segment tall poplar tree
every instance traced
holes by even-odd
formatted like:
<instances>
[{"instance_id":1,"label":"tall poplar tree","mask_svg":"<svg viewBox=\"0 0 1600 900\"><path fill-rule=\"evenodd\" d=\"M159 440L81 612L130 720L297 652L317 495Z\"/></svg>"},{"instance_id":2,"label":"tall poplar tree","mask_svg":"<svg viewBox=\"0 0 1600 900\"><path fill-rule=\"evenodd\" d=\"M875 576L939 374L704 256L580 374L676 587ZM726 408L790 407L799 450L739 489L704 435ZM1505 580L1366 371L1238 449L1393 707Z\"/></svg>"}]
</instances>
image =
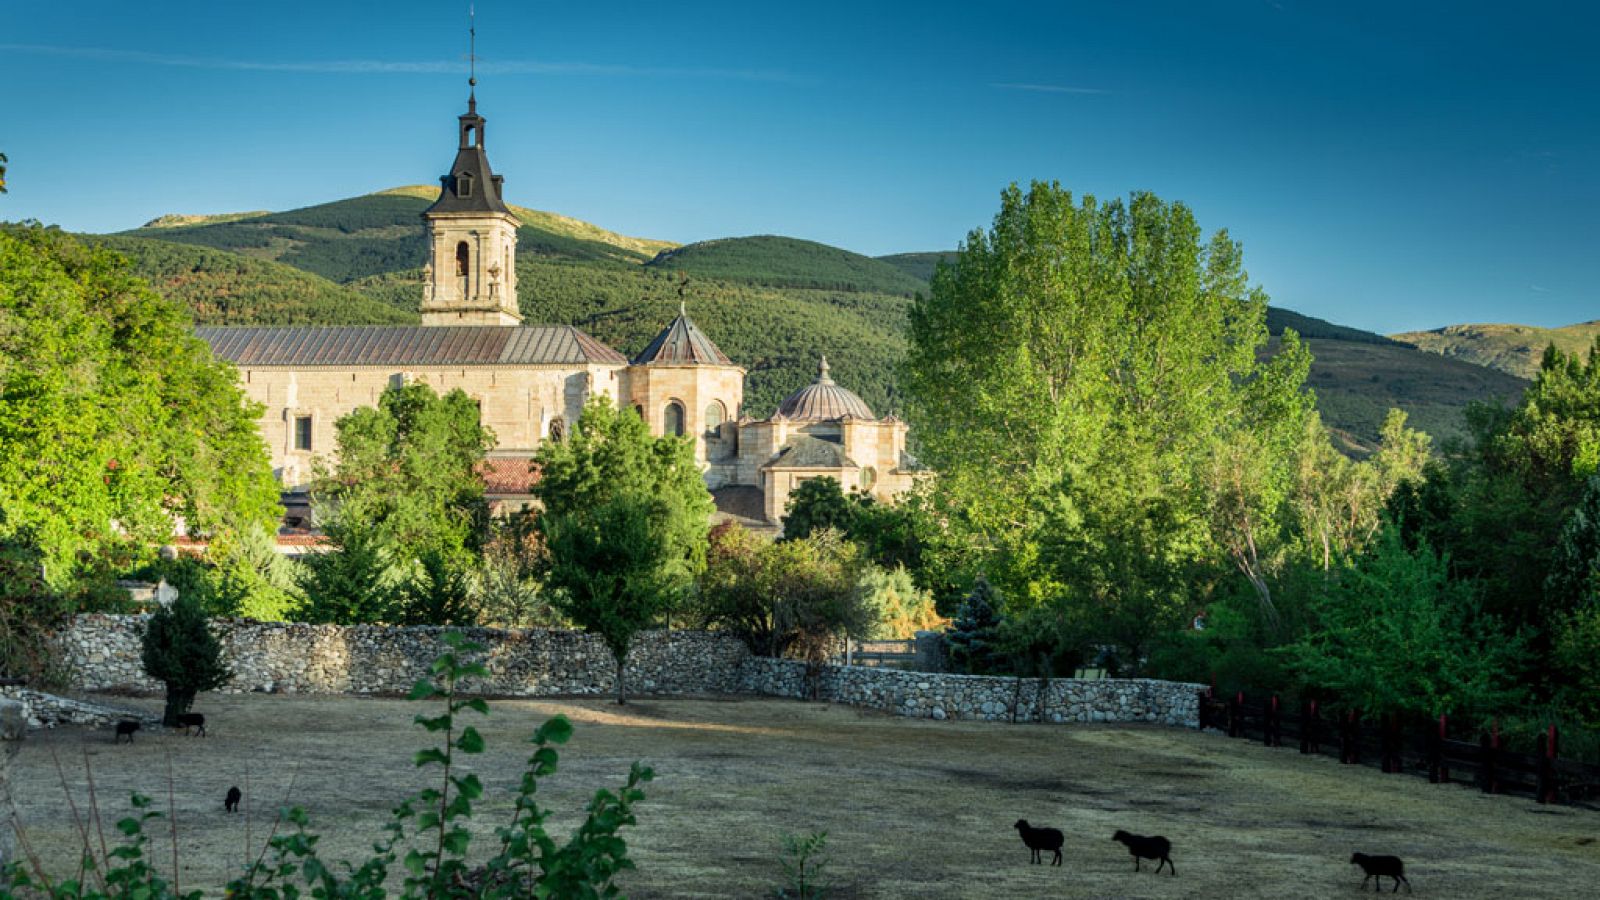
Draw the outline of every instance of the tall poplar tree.
<instances>
[{"instance_id":1,"label":"tall poplar tree","mask_svg":"<svg viewBox=\"0 0 1600 900\"><path fill-rule=\"evenodd\" d=\"M1178 618L1198 575L1229 559L1244 569L1254 564L1240 529L1278 516L1290 483L1288 459L1313 405L1303 386L1310 355L1290 331L1276 356L1266 357L1265 294L1249 285L1239 246L1222 230L1206 239L1189 208L1142 192L1110 203L1075 198L1056 184L1034 183L1027 192L1010 186L990 230L971 232L954 263L936 270L930 295L913 304L905 382L922 458L937 470L949 517L980 536L989 571L1016 610L1046 603L1070 604L1102 634L1135 650L1151 632ZM1220 493L1235 513L1220 519L1211 512ZM1231 467L1241 476L1238 487L1215 475Z\"/></svg>"}]
</instances>

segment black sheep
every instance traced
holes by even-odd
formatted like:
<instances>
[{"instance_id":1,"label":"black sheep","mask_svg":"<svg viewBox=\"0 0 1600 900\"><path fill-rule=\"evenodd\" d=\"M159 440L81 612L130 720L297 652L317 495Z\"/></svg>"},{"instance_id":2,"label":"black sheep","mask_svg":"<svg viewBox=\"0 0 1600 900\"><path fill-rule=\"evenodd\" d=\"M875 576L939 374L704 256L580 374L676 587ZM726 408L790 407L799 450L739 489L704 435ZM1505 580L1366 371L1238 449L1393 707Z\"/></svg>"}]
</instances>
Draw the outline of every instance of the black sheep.
<instances>
[{"instance_id":1,"label":"black sheep","mask_svg":"<svg viewBox=\"0 0 1600 900\"><path fill-rule=\"evenodd\" d=\"M185 729L186 736L193 730L197 736L206 737L205 715L198 713L183 713L178 716L177 726Z\"/></svg>"},{"instance_id":2,"label":"black sheep","mask_svg":"<svg viewBox=\"0 0 1600 900\"><path fill-rule=\"evenodd\" d=\"M1053 851L1054 855L1051 865L1062 865L1063 856L1064 834L1055 828L1039 828L1031 827L1026 820L1019 819L1014 826L1031 852L1031 862L1037 864L1042 863L1041 851L1048 850Z\"/></svg>"},{"instance_id":3,"label":"black sheep","mask_svg":"<svg viewBox=\"0 0 1600 900\"><path fill-rule=\"evenodd\" d=\"M242 798L242 793L238 787L234 786L229 789L225 798L225 808L226 812L231 813L236 812L239 804Z\"/></svg>"},{"instance_id":4,"label":"black sheep","mask_svg":"<svg viewBox=\"0 0 1600 900\"><path fill-rule=\"evenodd\" d=\"M120 742L121 738L125 736L130 744L133 742L133 733L141 729L141 723L137 721L123 720L116 723L115 727L114 744Z\"/></svg>"},{"instance_id":5,"label":"black sheep","mask_svg":"<svg viewBox=\"0 0 1600 900\"><path fill-rule=\"evenodd\" d=\"M1412 890L1409 881L1404 874L1404 864L1400 858L1390 855L1370 855L1357 852L1352 854L1350 863L1360 866L1365 874L1361 887L1363 891L1368 881L1374 880L1374 892L1381 892L1381 878L1389 877L1395 880L1393 891L1397 893L1403 881L1409 894Z\"/></svg>"},{"instance_id":6,"label":"black sheep","mask_svg":"<svg viewBox=\"0 0 1600 900\"><path fill-rule=\"evenodd\" d=\"M1139 836L1118 829L1112 839L1125 845L1135 860L1136 871L1140 871L1140 859L1147 858L1159 860L1157 874L1165 866L1171 867L1171 875L1176 876L1175 866L1170 859L1170 840L1160 836Z\"/></svg>"}]
</instances>

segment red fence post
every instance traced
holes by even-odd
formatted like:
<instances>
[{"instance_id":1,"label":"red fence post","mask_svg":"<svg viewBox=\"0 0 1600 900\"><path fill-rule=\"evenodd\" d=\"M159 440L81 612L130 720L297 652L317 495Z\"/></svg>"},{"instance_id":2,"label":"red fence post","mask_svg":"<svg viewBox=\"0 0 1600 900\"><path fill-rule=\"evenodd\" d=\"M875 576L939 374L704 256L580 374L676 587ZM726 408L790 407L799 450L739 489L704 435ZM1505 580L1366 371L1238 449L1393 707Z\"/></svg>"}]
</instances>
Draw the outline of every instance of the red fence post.
<instances>
[{"instance_id":1,"label":"red fence post","mask_svg":"<svg viewBox=\"0 0 1600 900\"><path fill-rule=\"evenodd\" d=\"M1270 747L1281 747L1281 700L1277 694L1272 694L1264 713L1264 745Z\"/></svg>"},{"instance_id":2,"label":"red fence post","mask_svg":"<svg viewBox=\"0 0 1600 900\"><path fill-rule=\"evenodd\" d=\"M1441 713L1439 717L1437 734L1440 746L1438 765L1438 783L1449 783L1451 779L1448 765L1443 756L1443 745L1448 739L1448 725L1447 714Z\"/></svg>"},{"instance_id":3,"label":"red fence post","mask_svg":"<svg viewBox=\"0 0 1600 900\"><path fill-rule=\"evenodd\" d=\"M1300 752L1304 754L1320 752L1320 719L1317 701L1312 699L1302 701L1300 725L1301 729Z\"/></svg>"},{"instance_id":4,"label":"red fence post","mask_svg":"<svg viewBox=\"0 0 1600 900\"><path fill-rule=\"evenodd\" d=\"M1244 736L1243 710L1244 696L1243 691L1238 691L1230 702L1229 711L1229 717L1228 736L1236 738Z\"/></svg>"},{"instance_id":5,"label":"red fence post","mask_svg":"<svg viewBox=\"0 0 1600 900\"><path fill-rule=\"evenodd\" d=\"M1538 776L1537 799L1540 804L1558 803L1557 781L1555 773L1555 762L1558 750L1558 731L1553 723L1545 734L1540 735L1537 748L1538 760Z\"/></svg>"}]
</instances>

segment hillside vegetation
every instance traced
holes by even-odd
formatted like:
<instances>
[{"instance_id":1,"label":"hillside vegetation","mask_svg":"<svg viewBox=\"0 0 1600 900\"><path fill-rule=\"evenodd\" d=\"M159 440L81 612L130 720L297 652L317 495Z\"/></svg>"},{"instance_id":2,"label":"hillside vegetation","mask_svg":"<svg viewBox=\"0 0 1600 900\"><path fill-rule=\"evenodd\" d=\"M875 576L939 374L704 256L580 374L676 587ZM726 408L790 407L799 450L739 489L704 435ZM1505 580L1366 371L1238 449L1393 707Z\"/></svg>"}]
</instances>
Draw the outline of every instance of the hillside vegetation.
<instances>
[{"instance_id":1,"label":"hillside vegetation","mask_svg":"<svg viewBox=\"0 0 1600 900\"><path fill-rule=\"evenodd\" d=\"M1511 324L1460 324L1432 330L1396 334L1394 338L1425 351L1496 369L1524 378L1531 378L1537 370L1546 348L1552 344L1564 352L1586 356L1600 333L1600 319L1553 329Z\"/></svg>"},{"instance_id":2,"label":"hillside vegetation","mask_svg":"<svg viewBox=\"0 0 1600 900\"><path fill-rule=\"evenodd\" d=\"M392 307L352 289L288 265L201 246L122 236L106 236L91 239L128 257L137 272L163 295L186 306L198 324L233 325L284 325L311 322L345 325L416 323L417 314Z\"/></svg>"},{"instance_id":3,"label":"hillside vegetation","mask_svg":"<svg viewBox=\"0 0 1600 900\"><path fill-rule=\"evenodd\" d=\"M895 383L911 296L925 291L936 263L952 252L909 253L873 258L815 242L777 236L729 238L684 245L625 236L569 217L512 206L520 219L518 265L520 304L527 321L576 325L631 357L676 313L678 273L691 276L686 298L691 316L733 360L748 370L744 413L764 418L786 394L814 380L818 355L827 354L836 380L854 390L880 415L903 408ZM195 217L167 216L141 229L111 238L159 288L182 300L202 323L277 324L366 324L416 322L425 249L420 215L437 193L433 187L409 186L285 212ZM1274 335L1291 326L1305 338L1316 358L1310 378L1325 418L1355 451L1371 448L1386 410L1395 405L1410 412L1413 423L1440 438L1461 434L1460 412L1470 401L1509 401L1525 387L1521 379L1476 365L1465 353L1452 360L1385 337L1272 307L1267 322Z\"/></svg>"},{"instance_id":4,"label":"hillside vegetation","mask_svg":"<svg viewBox=\"0 0 1600 900\"><path fill-rule=\"evenodd\" d=\"M663 252L647 264L652 268L680 271L696 276L772 286L910 295L928 289L926 280L915 277L886 262L820 243L786 237L766 235L705 241Z\"/></svg>"}]
</instances>

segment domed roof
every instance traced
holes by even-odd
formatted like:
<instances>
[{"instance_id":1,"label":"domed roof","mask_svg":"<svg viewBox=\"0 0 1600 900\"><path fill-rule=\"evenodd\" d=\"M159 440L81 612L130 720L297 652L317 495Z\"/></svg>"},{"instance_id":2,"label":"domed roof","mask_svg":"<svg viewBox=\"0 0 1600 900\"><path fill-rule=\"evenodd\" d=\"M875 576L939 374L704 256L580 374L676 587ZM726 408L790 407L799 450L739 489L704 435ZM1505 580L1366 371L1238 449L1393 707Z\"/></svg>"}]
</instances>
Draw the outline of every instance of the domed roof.
<instances>
[{"instance_id":1,"label":"domed roof","mask_svg":"<svg viewBox=\"0 0 1600 900\"><path fill-rule=\"evenodd\" d=\"M785 398L778 408L778 414L789 419L819 421L850 417L871 420L876 419L869 407L853 392L837 385L829 376L829 368L824 355L820 361L818 380Z\"/></svg>"}]
</instances>

